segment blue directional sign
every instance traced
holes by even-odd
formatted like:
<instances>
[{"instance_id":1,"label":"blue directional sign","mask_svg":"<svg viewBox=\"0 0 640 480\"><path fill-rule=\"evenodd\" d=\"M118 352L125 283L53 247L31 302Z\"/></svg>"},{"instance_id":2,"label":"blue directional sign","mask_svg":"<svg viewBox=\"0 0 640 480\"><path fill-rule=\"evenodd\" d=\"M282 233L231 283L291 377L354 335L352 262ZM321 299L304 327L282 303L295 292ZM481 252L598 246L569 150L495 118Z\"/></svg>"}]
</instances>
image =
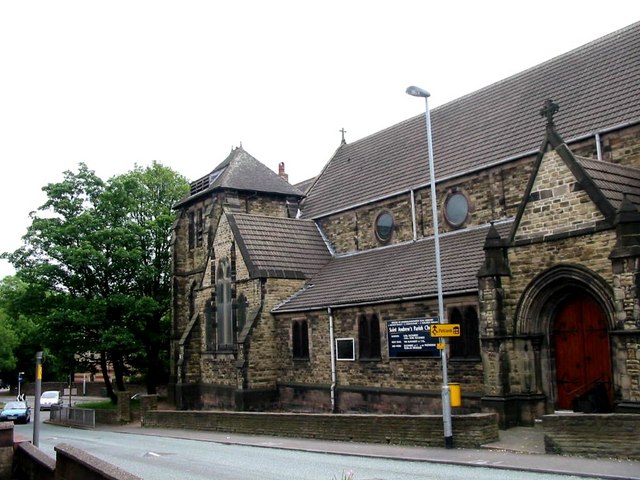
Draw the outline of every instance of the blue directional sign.
<instances>
[{"instance_id":1,"label":"blue directional sign","mask_svg":"<svg viewBox=\"0 0 640 480\"><path fill-rule=\"evenodd\" d=\"M430 328L432 324L438 324L438 318L415 318L387 322L387 333L389 358L440 358L442 352L437 347L439 340L431 337Z\"/></svg>"}]
</instances>

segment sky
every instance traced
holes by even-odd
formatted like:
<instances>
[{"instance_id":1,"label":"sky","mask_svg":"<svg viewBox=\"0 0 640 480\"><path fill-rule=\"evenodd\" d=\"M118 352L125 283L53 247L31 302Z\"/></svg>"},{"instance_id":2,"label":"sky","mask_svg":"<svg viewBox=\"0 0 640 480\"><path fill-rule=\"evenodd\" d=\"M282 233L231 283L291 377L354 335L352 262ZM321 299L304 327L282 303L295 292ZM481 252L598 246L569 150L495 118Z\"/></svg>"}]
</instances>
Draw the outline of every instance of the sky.
<instances>
[{"instance_id":1,"label":"sky","mask_svg":"<svg viewBox=\"0 0 640 480\"><path fill-rule=\"evenodd\" d=\"M430 109L524 70L639 20L640 2L612 0L465 1L391 0L253 0L213 1L114 0L108 1L0 1L0 204L2 223L0 252L17 250L30 222L28 215L46 201L41 187L62 180L63 171L76 171L81 161L105 180L156 160L193 181L211 171L238 145L274 171L283 161L291 183L298 183L318 174L340 144L342 128L349 143L424 112L424 101L404 94L410 84L430 91ZM0 259L0 278L15 273L9 263Z\"/></svg>"}]
</instances>

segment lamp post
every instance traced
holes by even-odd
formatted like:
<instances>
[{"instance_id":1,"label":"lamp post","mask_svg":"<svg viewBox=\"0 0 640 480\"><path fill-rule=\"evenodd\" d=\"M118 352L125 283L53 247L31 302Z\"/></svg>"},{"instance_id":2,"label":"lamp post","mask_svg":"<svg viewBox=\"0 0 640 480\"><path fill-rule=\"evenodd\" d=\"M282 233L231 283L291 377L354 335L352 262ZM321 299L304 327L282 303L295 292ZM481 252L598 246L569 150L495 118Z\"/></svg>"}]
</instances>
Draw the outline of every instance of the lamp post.
<instances>
[{"instance_id":1,"label":"lamp post","mask_svg":"<svg viewBox=\"0 0 640 480\"><path fill-rule=\"evenodd\" d=\"M33 444L34 446L39 447L40 420L40 400L42 385L42 370L43 352L39 350L36 354L36 376L35 389L34 412Z\"/></svg>"},{"instance_id":2,"label":"lamp post","mask_svg":"<svg viewBox=\"0 0 640 480\"><path fill-rule=\"evenodd\" d=\"M433 149L432 143L430 115L428 100L430 94L425 90L415 86L411 86L406 89L406 93L412 96L424 98L429 167L432 212L436 273L439 323L446 323L444 308L439 235L438 216ZM448 383L447 350L447 338L445 337L440 339L446 345L441 354L442 366L442 406L445 448L453 448L453 438L451 416L451 406L450 391Z\"/></svg>"}]
</instances>

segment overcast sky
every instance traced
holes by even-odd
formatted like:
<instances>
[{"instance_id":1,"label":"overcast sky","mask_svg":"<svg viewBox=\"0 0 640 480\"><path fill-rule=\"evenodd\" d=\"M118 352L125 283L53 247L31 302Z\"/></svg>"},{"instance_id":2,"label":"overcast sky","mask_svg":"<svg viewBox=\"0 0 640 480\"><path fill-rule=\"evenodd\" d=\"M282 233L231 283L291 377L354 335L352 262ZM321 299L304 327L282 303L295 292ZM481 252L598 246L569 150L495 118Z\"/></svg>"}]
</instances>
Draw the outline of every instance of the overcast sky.
<instances>
[{"instance_id":1,"label":"overcast sky","mask_svg":"<svg viewBox=\"0 0 640 480\"><path fill-rule=\"evenodd\" d=\"M81 1L1 1L0 8L0 197L2 225L0 252L18 249L29 222L28 214L43 203L42 186L61 180L64 170L75 170L82 161L104 179L156 160L193 180L211 171L236 146L240 146L274 171L282 161L293 184L318 174L340 143L342 127L349 143L425 111L423 102L404 93L412 83L430 91L432 108L516 73L640 20L640 1L489 1L336 0L120 1ZM14 272L8 263L0 260L0 278Z\"/></svg>"}]
</instances>

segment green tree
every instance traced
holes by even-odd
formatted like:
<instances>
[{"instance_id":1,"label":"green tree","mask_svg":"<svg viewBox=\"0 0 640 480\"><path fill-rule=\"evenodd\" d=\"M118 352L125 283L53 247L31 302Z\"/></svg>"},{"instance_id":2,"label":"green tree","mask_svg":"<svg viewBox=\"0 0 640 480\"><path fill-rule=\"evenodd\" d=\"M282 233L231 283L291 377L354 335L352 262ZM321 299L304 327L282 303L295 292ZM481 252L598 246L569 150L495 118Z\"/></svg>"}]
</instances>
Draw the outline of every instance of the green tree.
<instances>
[{"instance_id":1,"label":"green tree","mask_svg":"<svg viewBox=\"0 0 640 480\"><path fill-rule=\"evenodd\" d=\"M171 206L188 192L188 181L170 169L155 163L147 168L135 167L132 171L104 182L82 163L77 172L65 171L62 182L49 184L43 188L48 199L33 216L21 249L3 256L12 262L20 278L33 287L48 292L38 303L47 313L43 328L46 341L59 357L69 364L70 374L75 362L89 352L97 354L108 394L115 398L106 363L111 362L114 368L116 387L122 391L128 367L133 366L143 374L149 391L154 393L168 347L168 327L170 242L172 225L175 219Z\"/></svg>"},{"instance_id":2,"label":"green tree","mask_svg":"<svg viewBox=\"0 0 640 480\"><path fill-rule=\"evenodd\" d=\"M35 362L35 353L42 349L42 320L41 299L45 297L44 292L35 290L14 276L9 276L0 280L0 371L4 380L15 384L15 376L17 371L25 371L25 378L33 378ZM60 365L56 357L52 355L46 355L47 363L44 373L46 379L58 379L60 375Z\"/></svg>"},{"instance_id":3,"label":"green tree","mask_svg":"<svg viewBox=\"0 0 640 480\"><path fill-rule=\"evenodd\" d=\"M108 206L118 205L122 210L112 212L114 218L120 218L123 227L129 235L126 246L128 254L127 276L130 282L127 288L119 291L126 298L120 298L119 309L123 316L124 329L112 329L109 333L113 344L125 345L127 341L132 347L127 353L128 363L144 374L148 393L155 393L157 384L166 379L168 372L168 342L170 331L169 311L171 288L171 237L173 225L176 219L172 206L188 193L189 183L170 169L154 162L149 168L137 167L126 174L113 178L103 199Z\"/></svg>"},{"instance_id":4,"label":"green tree","mask_svg":"<svg viewBox=\"0 0 640 480\"><path fill-rule=\"evenodd\" d=\"M15 370L17 360L15 354L15 350L18 345L17 337L13 329L10 327L8 317L4 311L0 310L0 372L4 372L0 376L6 381L8 381L6 374Z\"/></svg>"},{"instance_id":5,"label":"green tree","mask_svg":"<svg viewBox=\"0 0 640 480\"><path fill-rule=\"evenodd\" d=\"M0 375L5 381L10 383L10 378L16 369L17 363L16 351L18 347L18 336L15 331L14 319L11 315L17 315L14 305L12 291L19 286L19 281L14 277L6 277L0 281Z\"/></svg>"}]
</instances>

